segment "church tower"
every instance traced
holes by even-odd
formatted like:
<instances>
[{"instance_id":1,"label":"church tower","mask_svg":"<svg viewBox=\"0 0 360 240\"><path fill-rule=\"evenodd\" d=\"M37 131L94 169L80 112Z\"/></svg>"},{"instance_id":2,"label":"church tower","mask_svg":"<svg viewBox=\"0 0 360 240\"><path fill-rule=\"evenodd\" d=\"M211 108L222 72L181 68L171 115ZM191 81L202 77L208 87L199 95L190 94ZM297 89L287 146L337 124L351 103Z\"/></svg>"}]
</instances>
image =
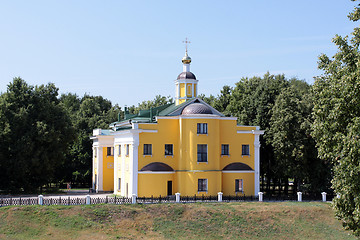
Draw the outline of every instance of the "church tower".
<instances>
[{"instance_id":1,"label":"church tower","mask_svg":"<svg viewBox=\"0 0 360 240\"><path fill-rule=\"evenodd\" d=\"M177 105L181 104L187 100L190 99L197 97L198 80L196 79L195 75L191 72L190 71L190 67L191 59L188 55L187 47L187 43L191 43L186 39L185 44L186 42L186 50L185 55L182 59L183 67L183 72L179 74L176 80L175 81L176 90L175 95L175 104Z\"/></svg>"}]
</instances>

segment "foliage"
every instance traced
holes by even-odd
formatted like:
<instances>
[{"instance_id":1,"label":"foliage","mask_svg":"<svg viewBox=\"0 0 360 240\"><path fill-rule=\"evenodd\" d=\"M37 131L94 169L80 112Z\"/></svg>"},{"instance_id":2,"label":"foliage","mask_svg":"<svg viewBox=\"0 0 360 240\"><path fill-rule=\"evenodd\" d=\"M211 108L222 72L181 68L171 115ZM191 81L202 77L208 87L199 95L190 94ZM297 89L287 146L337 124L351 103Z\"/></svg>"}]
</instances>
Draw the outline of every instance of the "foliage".
<instances>
[{"instance_id":1,"label":"foliage","mask_svg":"<svg viewBox=\"0 0 360 240\"><path fill-rule=\"evenodd\" d=\"M317 157L317 153L314 141L310 134L311 130L311 113L313 105L308 85L305 85L308 91L300 91L306 88L299 88L299 84L304 81L292 80L293 84L289 87L283 89L276 99L272 112L270 123L270 127L267 140L273 147L276 166L277 175L287 178L294 178L298 188L303 192L305 191L316 192L326 191L330 186L330 174L329 167Z\"/></svg>"},{"instance_id":2,"label":"foliage","mask_svg":"<svg viewBox=\"0 0 360 240\"><path fill-rule=\"evenodd\" d=\"M63 106L58 99L58 90L54 84L42 85L33 87L20 78L14 78L13 82L8 85L7 91L0 96L0 127L2 130L0 133L0 169L1 173L0 178L0 189L9 190L19 190L32 191L46 184L55 180L55 176L59 166L64 162L68 146L74 135L70 120Z\"/></svg>"},{"instance_id":3,"label":"foliage","mask_svg":"<svg viewBox=\"0 0 360 240\"><path fill-rule=\"evenodd\" d=\"M108 124L117 120L118 114L122 115L123 113L118 105L112 106L110 101L100 96L93 96L85 95L81 98L74 94L69 93L67 94L63 94L60 99L65 106L71 119L73 127L76 129L76 138L71 144L68 154L67 153L65 163L61 168L58 175L58 180L67 182L71 182L88 186L91 184L92 166L92 141L90 138L93 129L100 128L108 128Z\"/></svg>"},{"instance_id":4,"label":"foliage","mask_svg":"<svg viewBox=\"0 0 360 240\"><path fill-rule=\"evenodd\" d=\"M336 35L333 41L338 48L338 51L331 59L323 53L319 58L319 68L325 72L322 75L316 78L313 88L314 94L314 113L313 135L316 139L319 155L323 159L332 162L333 166L334 177L332 181L332 185L335 191L341 197L334 199L334 206L338 217L342 220L345 227L352 230L356 236L360 236L360 169L360 153L359 148L360 142L359 138L360 132L360 65L359 67L360 57L359 47L360 41L360 28L355 28L350 39ZM350 21L359 21L360 11L359 4L353 12L349 14Z\"/></svg>"},{"instance_id":5,"label":"foliage","mask_svg":"<svg viewBox=\"0 0 360 240\"><path fill-rule=\"evenodd\" d=\"M149 109L152 108L168 104L170 104L174 103L173 98L169 97L171 96L164 97L166 96L156 95L154 99L155 100L142 101L144 102L139 103L137 107L134 105L130 106L128 109L130 114L136 114L141 110Z\"/></svg>"},{"instance_id":6,"label":"foliage","mask_svg":"<svg viewBox=\"0 0 360 240\"><path fill-rule=\"evenodd\" d=\"M225 84L221 90L219 95L216 97L212 95L211 95L208 97L207 98L204 94L200 94L198 97L205 101L205 102L213 107L220 112L221 112L226 116L230 116L230 114L228 110L227 109L230 103L231 96L232 94L232 90L233 90L230 86L226 85Z\"/></svg>"},{"instance_id":7,"label":"foliage","mask_svg":"<svg viewBox=\"0 0 360 240\"><path fill-rule=\"evenodd\" d=\"M263 178L266 177L269 185L271 179L278 177L279 173L275 168L276 164L273 147L267 139L269 135L270 122L272 111L276 98L284 87L290 86L284 75L272 75L267 73L262 77L242 78L236 85L232 92L231 98L227 109L231 115L238 117L238 124L254 126L260 126L260 129L265 130L265 134L261 137L260 160L260 172Z\"/></svg>"}]
</instances>

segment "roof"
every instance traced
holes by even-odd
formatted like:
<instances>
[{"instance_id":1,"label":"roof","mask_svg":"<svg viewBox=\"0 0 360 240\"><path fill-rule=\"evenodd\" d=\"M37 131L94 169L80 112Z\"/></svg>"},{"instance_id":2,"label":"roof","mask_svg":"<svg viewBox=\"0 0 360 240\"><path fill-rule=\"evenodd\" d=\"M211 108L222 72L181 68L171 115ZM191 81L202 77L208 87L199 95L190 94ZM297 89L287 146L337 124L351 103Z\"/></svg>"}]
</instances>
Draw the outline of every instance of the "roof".
<instances>
[{"instance_id":1,"label":"roof","mask_svg":"<svg viewBox=\"0 0 360 240\"><path fill-rule=\"evenodd\" d=\"M183 111L188 112L184 115L193 114L211 114L223 117L225 116L199 98L193 98L182 103L178 105L172 104L168 104L157 107L144 110L140 110L138 114L134 115L135 114L125 114L125 119L120 121L111 123L110 127L116 126L116 131L127 129L131 126L131 123L149 123L154 122L154 117L159 116L178 116L183 114Z\"/></svg>"},{"instance_id":2,"label":"roof","mask_svg":"<svg viewBox=\"0 0 360 240\"><path fill-rule=\"evenodd\" d=\"M195 102L189 105L184 108L183 109L181 114L184 115L201 114L212 114L212 109L204 104L200 103L195 103Z\"/></svg>"},{"instance_id":3,"label":"roof","mask_svg":"<svg viewBox=\"0 0 360 240\"><path fill-rule=\"evenodd\" d=\"M191 72L183 72L179 74L177 78L178 79L195 79L196 81L196 76Z\"/></svg>"}]
</instances>

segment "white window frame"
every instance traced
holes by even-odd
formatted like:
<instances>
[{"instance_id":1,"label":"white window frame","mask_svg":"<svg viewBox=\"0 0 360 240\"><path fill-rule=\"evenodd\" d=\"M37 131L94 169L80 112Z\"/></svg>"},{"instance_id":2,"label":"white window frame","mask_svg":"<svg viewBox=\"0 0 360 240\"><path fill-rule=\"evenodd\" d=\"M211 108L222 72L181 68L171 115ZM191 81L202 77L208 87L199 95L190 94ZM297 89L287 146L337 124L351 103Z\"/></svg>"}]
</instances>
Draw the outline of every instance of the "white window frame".
<instances>
[{"instance_id":1,"label":"white window frame","mask_svg":"<svg viewBox=\"0 0 360 240\"><path fill-rule=\"evenodd\" d=\"M250 145L248 144L243 144L242 147L242 156L250 156ZM246 155L246 151L244 155L244 147L247 147L247 153Z\"/></svg>"},{"instance_id":2,"label":"white window frame","mask_svg":"<svg viewBox=\"0 0 360 240\"><path fill-rule=\"evenodd\" d=\"M144 144L143 147L143 155L146 156L152 156L152 144Z\"/></svg>"},{"instance_id":3,"label":"white window frame","mask_svg":"<svg viewBox=\"0 0 360 240\"><path fill-rule=\"evenodd\" d=\"M197 134L206 134L207 136L208 132L208 124L206 123L197 123Z\"/></svg>"},{"instance_id":4,"label":"white window frame","mask_svg":"<svg viewBox=\"0 0 360 240\"><path fill-rule=\"evenodd\" d=\"M243 179L235 179L235 193L244 193L243 182L244 182Z\"/></svg>"},{"instance_id":5,"label":"white window frame","mask_svg":"<svg viewBox=\"0 0 360 240\"><path fill-rule=\"evenodd\" d=\"M198 179L198 193L201 192L208 192L208 179ZM203 188L204 182L205 184L205 190L202 188L200 190L199 186L200 188L200 181L202 182L201 185Z\"/></svg>"},{"instance_id":6,"label":"white window frame","mask_svg":"<svg viewBox=\"0 0 360 240\"><path fill-rule=\"evenodd\" d=\"M197 144L197 163L207 163L208 161L208 145L206 144ZM206 161L199 161L199 154L205 154L203 153L199 153L199 146L205 146L206 152Z\"/></svg>"},{"instance_id":7,"label":"white window frame","mask_svg":"<svg viewBox=\"0 0 360 240\"><path fill-rule=\"evenodd\" d=\"M221 144L221 156L229 156L230 154L229 148L229 144ZM227 154L224 154L223 147L223 146L227 146Z\"/></svg>"}]
</instances>

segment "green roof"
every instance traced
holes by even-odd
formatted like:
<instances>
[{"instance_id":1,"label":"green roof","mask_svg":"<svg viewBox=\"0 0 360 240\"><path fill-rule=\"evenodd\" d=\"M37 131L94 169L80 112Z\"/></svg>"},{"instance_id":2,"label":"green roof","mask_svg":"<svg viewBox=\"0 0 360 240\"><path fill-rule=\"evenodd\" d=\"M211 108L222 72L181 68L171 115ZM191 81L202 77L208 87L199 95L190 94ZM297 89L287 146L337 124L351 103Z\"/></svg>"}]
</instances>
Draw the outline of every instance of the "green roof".
<instances>
[{"instance_id":1,"label":"green roof","mask_svg":"<svg viewBox=\"0 0 360 240\"><path fill-rule=\"evenodd\" d=\"M185 102L181 103L183 104L175 105L175 103L170 105L170 106L166 108L162 111L160 112L158 116L167 116L169 114L182 107L188 102L186 100Z\"/></svg>"}]
</instances>

